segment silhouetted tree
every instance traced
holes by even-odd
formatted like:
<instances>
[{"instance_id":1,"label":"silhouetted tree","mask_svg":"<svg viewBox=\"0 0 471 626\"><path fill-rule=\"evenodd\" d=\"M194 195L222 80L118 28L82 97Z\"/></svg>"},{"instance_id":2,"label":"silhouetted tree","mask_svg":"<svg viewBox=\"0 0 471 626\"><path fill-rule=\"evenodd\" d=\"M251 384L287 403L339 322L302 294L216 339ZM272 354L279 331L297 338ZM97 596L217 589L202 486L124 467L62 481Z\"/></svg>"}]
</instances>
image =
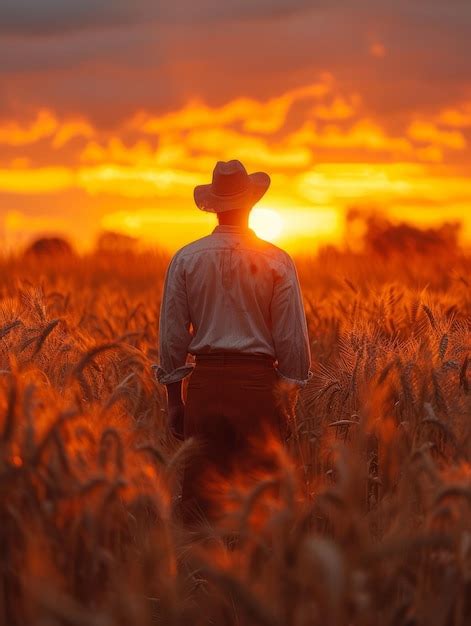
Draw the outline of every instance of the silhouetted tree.
<instances>
[{"instance_id":1,"label":"silhouetted tree","mask_svg":"<svg viewBox=\"0 0 471 626\"><path fill-rule=\"evenodd\" d=\"M29 245L25 251L25 255L30 256L52 256L71 257L75 255L75 251L71 245L66 239L59 237L42 237L35 240Z\"/></svg>"},{"instance_id":2,"label":"silhouetted tree","mask_svg":"<svg viewBox=\"0 0 471 626\"><path fill-rule=\"evenodd\" d=\"M124 234L112 231L104 231L98 236L96 244L97 251L104 252L122 253L127 252L134 252L138 242L137 238Z\"/></svg>"},{"instance_id":3,"label":"silhouetted tree","mask_svg":"<svg viewBox=\"0 0 471 626\"><path fill-rule=\"evenodd\" d=\"M461 222L447 222L435 227L424 228L402 221L398 223L394 223L380 212L371 210L363 211L357 208L348 210L346 218L347 224L347 233L350 226L361 224L363 245L364 251L386 257L396 254L438 255L445 252L448 256L457 252L459 248L459 237L462 226Z\"/></svg>"}]
</instances>

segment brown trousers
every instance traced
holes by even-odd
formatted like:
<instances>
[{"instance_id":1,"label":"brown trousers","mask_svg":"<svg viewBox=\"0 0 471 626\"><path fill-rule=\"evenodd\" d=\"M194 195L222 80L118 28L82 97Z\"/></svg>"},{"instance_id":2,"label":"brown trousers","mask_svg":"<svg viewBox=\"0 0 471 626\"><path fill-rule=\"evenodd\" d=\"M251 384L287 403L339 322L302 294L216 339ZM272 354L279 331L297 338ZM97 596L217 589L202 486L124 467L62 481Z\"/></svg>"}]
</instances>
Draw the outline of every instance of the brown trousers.
<instances>
[{"instance_id":1,"label":"brown trousers","mask_svg":"<svg viewBox=\"0 0 471 626\"><path fill-rule=\"evenodd\" d=\"M188 383L184 423L184 438L194 437L199 445L187 464L184 473L182 489L182 504L184 520L189 524L205 520L216 522L224 516L227 511L229 491L240 483L249 488L264 476L277 470L276 443L280 444L286 437L286 419L279 408L276 396L278 379L271 358L259 356L233 355L211 356L197 358L197 363Z\"/></svg>"}]
</instances>

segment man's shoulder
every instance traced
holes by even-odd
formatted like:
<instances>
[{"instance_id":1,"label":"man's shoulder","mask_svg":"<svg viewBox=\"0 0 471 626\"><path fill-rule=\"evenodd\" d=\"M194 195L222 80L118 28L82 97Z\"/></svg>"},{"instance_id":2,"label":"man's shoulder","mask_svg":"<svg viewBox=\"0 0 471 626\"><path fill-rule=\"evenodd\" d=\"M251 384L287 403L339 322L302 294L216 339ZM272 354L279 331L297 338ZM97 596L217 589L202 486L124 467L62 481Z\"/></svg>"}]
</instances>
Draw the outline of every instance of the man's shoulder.
<instances>
[{"instance_id":1,"label":"man's shoulder","mask_svg":"<svg viewBox=\"0 0 471 626\"><path fill-rule=\"evenodd\" d=\"M245 238L240 243L242 249L246 249L249 252L262 255L270 260L274 263L286 266L291 266L293 262L289 254L283 249L268 241L261 239L255 236L249 238ZM183 262L197 254L206 252L227 246L227 242L223 244L210 234L185 245L176 252L173 257L173 262Z\"/></svg>"},{"instance_id":2,"label":"man's shoulder","mask_svg":"<svg viewBox=\"0 0 471 626\"><path fill-rule=\"evenodd\" d=\"M201 251L207 250L211 243L211 235L208 235L191 242L178 249L174 255L172 260L177 260Z\"/></svg>"},{"instance_id":3,"label":"man's shoulder","mask_svg":"<svg viewBox=\"0 0 471 626\"><path fill-rule=\"evenodd\" d=\"M262 254L267 256L276 262L288 266L292 264L292 260L290 255L283 249L268 241L256 237L256 243L255 250Z\"/></svg>"}]
</instances>

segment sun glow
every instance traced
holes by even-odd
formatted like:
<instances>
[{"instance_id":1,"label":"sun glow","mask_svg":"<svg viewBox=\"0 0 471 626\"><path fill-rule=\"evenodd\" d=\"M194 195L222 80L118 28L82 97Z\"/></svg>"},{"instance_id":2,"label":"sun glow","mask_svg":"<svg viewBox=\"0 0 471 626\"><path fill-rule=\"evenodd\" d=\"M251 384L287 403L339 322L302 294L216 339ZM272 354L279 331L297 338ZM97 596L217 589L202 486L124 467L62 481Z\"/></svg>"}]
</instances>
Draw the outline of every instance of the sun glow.
<instances>
[{"instance_id":1,"label":"sun glow","mask_svg":"<svg viewBox=\"0 0 471 626\"><path fill-rule=\"evenodd\" d=\"M250 219L250 226L260 238L272 242L278 240L282 233L284 224L281 215L276 211L271 209L257 208L251 212Z\"/></svg>"},{"instance_id":2,"label":"sun glow","mask_svg":"<svg viewBox=\"0 0 471 626\"><path fill-rule=\"evenodd\" d=\"M0 147L6 146L5 157L0 164L0 244L14 247L41 233L54 232L69 237L83 250L85 241L92 242L100 229L116 230L171 251L212 230L215 216L197 211L192 200L194 186L206 183L217 158L229 161L236 153L249 171L268 171L272 178L271 194L254 209L250 224L261 238L283 246L291 252L310 251L325 243L339 244L345 234L344 211L351 207L379 209L394 218L430 226L445 219L464 223L463 237L471 243L471 179L467 174L471 150L471 99L449 101L435 111L413 111L392 127L387 119L368 113L367 100L326 74L317 82L280 92L268 101L244 96L212 106L201 100L190 100L163 113L130 111L112 128L102 127L78 111L74 116L40 107L27 118L17 115L0 120ZM389 54L381 42L373 40L370 53L378 59Z\"/></svg>"}]
</instances>

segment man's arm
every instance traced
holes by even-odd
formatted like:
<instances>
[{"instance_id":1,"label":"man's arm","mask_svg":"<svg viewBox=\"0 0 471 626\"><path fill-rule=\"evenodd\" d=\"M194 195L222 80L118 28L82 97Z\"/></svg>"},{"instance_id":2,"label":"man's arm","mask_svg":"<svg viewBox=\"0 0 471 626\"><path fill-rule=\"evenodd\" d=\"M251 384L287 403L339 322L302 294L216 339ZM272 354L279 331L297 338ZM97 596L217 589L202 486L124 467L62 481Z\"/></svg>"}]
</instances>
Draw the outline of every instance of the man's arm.
<instances>
[{"instance_id":1,"label":"man's arm","mask_svg":"<svg viewBox=\"0 0 471 626\"><path fill-rule=\"evenodd\" d=\"M188 348L192 338L190 331L190 319L184 273L178 254L172 261L168 269L165 280L160 314L159 333L159 352L160 364L157 370L157 379L167 387L169 422L170 429L176 436L183 437L183 420L182 379L192 371L192 366L186 363L188 352Z\"/></svg>"},{"instance_id":2,"label":"man's arm","mask_svg":"<svg viewBox=\"0 0 471 626\"><path fill-rule=\"evenodd\" d=\"M289 425L295 418L295 411L300 388L306 384L311 374L310 369L310 348L305 314L299 282L295 266L291 259L287 257L286 262L276 276L271 305L272 333L278 366L276 371L279 376L279 383L275 391L279 407Z\"/></svg>"},{"instance_id":3,"label":"man's arm","mask_svg":"<svg viewBox=\"0 0 471 626\"><path fill-rule=\"evenodd\" d=\"M277 371L281 379L285 382L287 386L300 387L304 386L310 377L310 366L311 360L309 340L305 313L300 286L294 263L288 255L286 261L276 275L271 306L272 333L278 364Z\"/></svg>"}]
</instances>

